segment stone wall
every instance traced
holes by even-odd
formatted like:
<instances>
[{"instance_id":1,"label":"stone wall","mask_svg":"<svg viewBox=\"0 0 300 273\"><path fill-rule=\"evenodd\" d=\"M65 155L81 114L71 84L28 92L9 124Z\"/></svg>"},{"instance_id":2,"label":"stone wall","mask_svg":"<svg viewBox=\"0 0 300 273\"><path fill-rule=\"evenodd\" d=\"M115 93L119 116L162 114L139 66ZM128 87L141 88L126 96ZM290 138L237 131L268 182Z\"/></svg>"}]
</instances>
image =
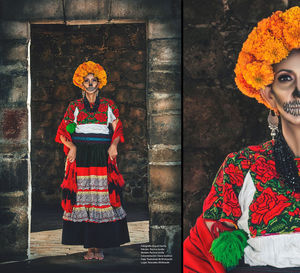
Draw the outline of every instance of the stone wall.
<instances>
[{"instance_id":1,"label":"stone wall","mask_svg":"<svg viewBox=\"0 0 300 273\"><path fill-rule=\"evenodd\" d=\"M31 67L32 89L32 158L32 201L34 207L44 205L52 206L60 204L61 196L60 186L64 173L64 166L65 156L61 145L54 142L56 131L70 101L81 98L81 89L73 85L72 80L74 72L78 65L85 61L90 60L99 63L105 68L108 78L108 83L101 91L101 96L113 99L120 110L120 118L124 125L125 144L119 144L118 164L126 182L126 186L123 193L125 203L147 206L147 170L148 160L146 131L147 133L146 112L146 36L145 24L124 24L69 26L57 24L55 25L31 25Z\"/></svg>"},{"instance_id":2,"label":"stone wall","mask_svg":"<svg viewBox=\"0 0 300 273\"><path fill-rule=\"evenodd\" d=\"M1 260L11 255L22 258L26 255L27 245L28 222L27 218L28 204L28 133L27 126L28 114L26 102L27 100L27 43L29 36L29 29L27 23L19 22L1 22L0 31L0 74L1 78L0 87L0 182L1 232L0 236L1 246Z\"/></svg>"},{"instance_id":3,"label":"stone wall","mask_svg":"<svg viewBox=\"0 0 300 273\"><path fill-rule=\"evenodd\" d=\"M10 256L10 260L18 255L26 255L28 234L28 203L28 188L31 172L27 140L31 132L27 129L30 122L26 102L28 93L27 84L27 47L31 36L30 23L49 23L81 25L94 24L129 23L146 23L146 111L141 110L138 104L131 105L134 110L127 112L129 118L135 118L142 122L147 121L146 142L148 147L147 185L150 216L150 239L152 244L166 244L169 252L173 252L175 261L179 261L181 225L180 227L181 207L180 199L181 179L180 153L181 135L180 130L181 112L180 81L181 77L180 62L181 58L180 1L168 0L105 0L101 1L95 0L17 0L13 1L1 0L0 5L1 58L0 67L1 80L0 99L1 106L0 115L1 125L0 136L1 154L0 158L1 198L0 208L3 214L0 226L2 231L0 257ZM108 86L106 92L125 104L134 97L136 101L139 93L144 87L134 82L134 68L128 78L127 83L132 83L117 94L112 84ZM65 93L66 85L52 91L56 94L75 96L75 90ZM66 105L59 105L56 121L60 119ZM137 195L144 190L136 183ZM137 129L136 135L143 136L143 130ZM51 136L45 131L42 135L52 140ZM41 116L33 116L33 120L39 121ZM124 158L123 165L125 169L128 158ZM70 64L75 67L78 63L72 60ZM42 89L41 97L48 95ZM31 141L35 146L36 134ZM61 65L68 63L67 59L62 61ZM131 90L129 98L125 90ZM68 101L72 97L64 97L64 101ZM41 58L48 59L46 52ZM111 40L116 44L121 41ZM33 100L40 98L36 95ZM45 130L41 127L36 130ZM61 75L63 81L67 80Z\"/></svg>"},{"instance_id":4,"label":"stone wall","mask_svg":"<svg viewBox=\"0 0 300 273\"><path fill-rule=\"evenodd\" d=\"M234 69L239 52L250 31L257 22L277 10L283 10L293 5L299 4L299 1L228 0L224 1L205 1L205 9L203 9L204 1L185 0L184 5L184 100L183 108L184 140L184 239L188 234L189 230L194 224L197 217L201 214L203 202L209 191L215 175L227 154L252 144L257 144L270 139L269 130L267 124L268 111L264 106L259 104L254 100L242 95L238 90L234 82Z\"/></svg>"}]
</instances>

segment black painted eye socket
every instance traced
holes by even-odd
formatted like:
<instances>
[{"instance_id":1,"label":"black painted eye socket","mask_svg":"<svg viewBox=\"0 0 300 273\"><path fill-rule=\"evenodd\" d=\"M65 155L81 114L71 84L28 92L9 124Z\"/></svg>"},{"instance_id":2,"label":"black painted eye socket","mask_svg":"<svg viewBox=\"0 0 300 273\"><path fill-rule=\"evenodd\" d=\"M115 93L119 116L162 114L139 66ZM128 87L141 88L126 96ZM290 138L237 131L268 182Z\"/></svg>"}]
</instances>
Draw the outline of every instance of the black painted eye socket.
<instances>
[{"instance_id":1,"label":"black painted eye socket","mask_svg":"<svg viewBox=\"0 0 300 273\"><path fill-rule=\"evenodd\" d=\"M283 74L279 76L278 79L279 82L286 82L294 80L293 79L290 75L286 74Z\"/></svg>"}]
</instances>

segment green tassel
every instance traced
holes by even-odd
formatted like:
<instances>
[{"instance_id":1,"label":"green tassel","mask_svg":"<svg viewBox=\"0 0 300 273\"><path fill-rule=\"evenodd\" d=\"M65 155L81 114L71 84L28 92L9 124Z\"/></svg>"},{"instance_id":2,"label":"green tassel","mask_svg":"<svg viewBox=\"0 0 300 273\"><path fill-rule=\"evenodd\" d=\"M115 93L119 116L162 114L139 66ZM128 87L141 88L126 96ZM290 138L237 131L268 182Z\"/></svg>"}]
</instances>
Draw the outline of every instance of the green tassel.
<instances>
[{"instance_id":1,"label":"green tassel","mask_svg":"<svg viewBox=\"0 0 300 273\"><path fill-rule=\"evenodd\" d=\"M71 123L66 126L66 130L71 134L73 134L75 130L76 126L76 123L74 122L72 123Z\"/></svg>"},{"instance_id":2,"label":"green tassel","mask_svg":"<svg viewBox=\"0 0 300 273\"><path fill-rule=\"evenodd\" d=\"M233 231L225 231L221 233L219 237L212 242L212 245L210 250L214 257L216 261L220 262L226 268L232 268L238 265L240 260L244 254L244 250L247 245L248 236L246 232L243 230L238 229Z\"/></svg>"}]
</instances>

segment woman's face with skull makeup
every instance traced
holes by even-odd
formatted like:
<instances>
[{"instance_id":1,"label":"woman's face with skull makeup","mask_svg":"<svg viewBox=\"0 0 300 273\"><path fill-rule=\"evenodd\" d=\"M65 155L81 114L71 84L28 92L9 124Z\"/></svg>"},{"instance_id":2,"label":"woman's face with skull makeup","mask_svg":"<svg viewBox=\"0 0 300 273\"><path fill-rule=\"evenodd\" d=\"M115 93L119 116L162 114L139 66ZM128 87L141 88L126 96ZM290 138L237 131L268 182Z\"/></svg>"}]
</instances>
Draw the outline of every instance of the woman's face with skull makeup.
<instances>
[{"instance_id":1,"label":"woman's face with skull makeup","mask_svg":"<svg viewBox=\"0 0 300 273\"><path fill-rule=\"evenodd\" d=\"M273 66L274 72L274 80L270 88L269 97L269 102L273 108L277 109L281 117L282 121L286 121L295 124L300 124L300 50L293 50L287 58L283 60L279 63Z\"/></svg>"},{"instance_id":2,"label":"woman's face with skull makeup","mask_svg":"<svg viewBox=\"0 0 300 273\"><path fill-rule=\"evenodd\" d=\"M83 86L86 92L90 93L94 93L95 92L98 90L99 82L97 78L98 77L96 77L92 74L88 74L85 78L84 76Z\"/></svg>"}]
</instances>

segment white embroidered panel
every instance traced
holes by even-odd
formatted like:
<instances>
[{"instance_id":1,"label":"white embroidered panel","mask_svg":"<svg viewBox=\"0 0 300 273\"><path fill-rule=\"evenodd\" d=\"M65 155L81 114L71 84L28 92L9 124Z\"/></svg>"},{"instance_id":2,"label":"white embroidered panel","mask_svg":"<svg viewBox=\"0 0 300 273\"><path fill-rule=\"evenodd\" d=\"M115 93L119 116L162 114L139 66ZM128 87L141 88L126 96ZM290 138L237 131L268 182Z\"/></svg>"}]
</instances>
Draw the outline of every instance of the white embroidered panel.
<instances>
[{"instance_id":1,"label":"white embroidered panel","mask_svg":"<svg viewBox=\"0 0 300 273\"><path fill-rule=\"evenodd\" d=\"M245 254L244 259L245 263L254 266L260 266L268 265L280 268L289 267L300 267L300 233L280 234L276 235L260 236L253 238L250 237L249 233L248 219L249 221L249 208L256 190L254 183L249 172L245 177L243 186L238 197L242 212L242 215L238 221L238 228L245 230L248 234L250 239L248 239L248 245L245 249Z\"/></svg>"},{"instance_id":2,"label":"white embroidered panel","mask_svg":"<svg viewBox=\"0 0 300 273\"><path fill-rule=\"evenodd\" d=\"M77 133L83 133L87 134L91 133L100 134L109 134L109 130L107 126L108 125L100 124L79 124L81 125L77 125L75 131Z\"/></svg>"}]
</instances>

